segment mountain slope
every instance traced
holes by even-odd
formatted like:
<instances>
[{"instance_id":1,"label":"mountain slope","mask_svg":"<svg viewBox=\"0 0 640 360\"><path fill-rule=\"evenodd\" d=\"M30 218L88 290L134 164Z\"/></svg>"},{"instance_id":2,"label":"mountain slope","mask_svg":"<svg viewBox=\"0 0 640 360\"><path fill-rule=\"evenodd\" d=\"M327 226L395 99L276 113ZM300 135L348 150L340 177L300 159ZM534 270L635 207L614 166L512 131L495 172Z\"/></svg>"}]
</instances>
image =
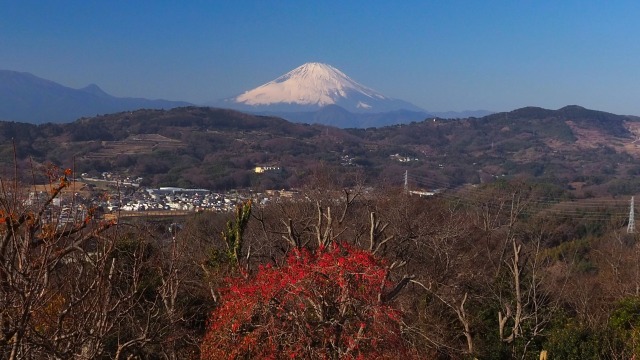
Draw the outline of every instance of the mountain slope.
<instances>
[{"instance_id":1,"label":"mountain slope","mask_svg":"<svg viewBox=\"0 0 640 360\"><path fill-rule=\"evenodd\" d=\"M111 96L94 84L81 89L73 89L28 73L5 70L0 70L0 120L35 123L56 122L69 122L81 117L92 116L100 114L139 109L142 108L165 109L189 105L188 103L162 100L151 100L140 98L122 98Z\"/></svg>"},{"instance_id":2,"label":"mountain slope","mask_svg":"<svg viewBox=\"0 0 640 360\"><path fill-rule=\"evenodd\" d=\"M301 112L267 112L266 114L280 117L293 122L312 124L320 124L344 128L360 128L379 127L421 121L428 117L433 116L422 111L398 110L374 113L352 113L340 106L333 104L322 107L318 111Z\"/></svg>"},{"instance_id":3,"label":"mountain slope","mask_svg":"<svg viewBox=\"0 0 640 360\"><path fill-rule=\"evenodd\" d=\"M368 183L377 184L389 180L399 185L407 169L430 188L459 186L466 183L479 183L505 177L531 177L544 179L568 188L572 182L581 182L595 193L640 193L639 173L640 146L636 142L640 132L640 118L612 114L571 106L556 111L530 107L485 117L442 121L434 118L405 125L360 129L340 129L319 125L292 123L279 118L246 114L231 110L190 107L167 110L140 110L82 119L72 123L38 125L0 121L0 172L11 173L14 162L14 144L20 167L29 172L32 166L50 161L62 166L73 163L77 172L111 172L145 178L149 185L226 189L252 186L260 188L285 188L302 186L317 173L319 164L332 169L332 175L350 182L363 175ZM340 118L349 112L332 104L324 109L331 118ZM279 166L281 171L259 175L254 172L255 166ZM631 180L630 187L619 187L627 182Z\"/></svg>"},{"instance_id":4,"label":"mountain slope","mask_svg":"<svg viewBox=\"0 0 640 360\"><path fill-rule=\"evenodd\" d=\"M320 63L307 63L267 83L233 98L225 100L223 105L243 110L254 111L313 111L327 105L337 105L351 112L383 112L403 109L415 111L423 111L416 106L405 101L389 98L355 81L339 70L329 65Z\"/></svg>"},{"instance_id":5,"label":"mountain slope","mask_svg":"<svg viewBox=\"0 0 640 360\"><path fill-rule=\"evenodd\" d=\"M492 114L483 118L483 120L495 122L499 121L505 124L516 122L531 121L546 119L556 124L569 122L578 126L591 129L612 136L625 137L631 135L625 125L626 121L635 121L636 117L622 115L618 115L601 111L587 109L576 105L570 105L556 110L552 110L536 107L527 107L514 110L510 112L505 112Z\"/></svg>"}]
</instances>

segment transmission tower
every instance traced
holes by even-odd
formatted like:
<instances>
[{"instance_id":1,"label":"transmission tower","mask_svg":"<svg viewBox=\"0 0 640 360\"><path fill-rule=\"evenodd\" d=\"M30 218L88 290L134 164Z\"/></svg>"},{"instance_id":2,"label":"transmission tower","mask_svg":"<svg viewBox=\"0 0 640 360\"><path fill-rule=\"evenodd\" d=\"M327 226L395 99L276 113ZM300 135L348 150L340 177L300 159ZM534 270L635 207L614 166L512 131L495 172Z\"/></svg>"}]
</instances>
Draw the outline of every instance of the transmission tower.
<instances>
[{"instance_id":1,"label":"transmission tower","mask_svg":"<svg viewBox=\"0 0 640 360\"><path fill-rule=\"evenodd\" d=\"M634 209L634 197L632 197L630 202L629 219L628 224L627 233L635 233L635 228Z\"/></svg>"},{"instance_id":2,"label":"transmission tower","mask_svg":"<svg viewBox=\"0 0 640 360\"><path fill-rule=\"evenodd\" d=\"M405 170L404 181L404 189L405 193L409 194L408 181L408 170Z\"/></svg>"}]
</instances>

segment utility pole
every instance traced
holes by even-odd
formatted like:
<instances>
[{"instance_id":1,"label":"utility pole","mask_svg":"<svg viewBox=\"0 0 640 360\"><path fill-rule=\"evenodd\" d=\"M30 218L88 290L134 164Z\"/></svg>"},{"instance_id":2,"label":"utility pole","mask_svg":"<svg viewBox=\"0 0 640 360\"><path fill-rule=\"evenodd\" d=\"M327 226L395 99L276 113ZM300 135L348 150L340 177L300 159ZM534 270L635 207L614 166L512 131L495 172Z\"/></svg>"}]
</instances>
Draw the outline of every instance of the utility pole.
<instances>
[{"instance_id":1,"label":"utility pole","mask_svg":"<svg viewBox=\"0 0 640 360\"><path fill-rule=\"evenodd\" d=\"M631 234L635 233L635 228L634 209L634 197L632 196L630 203L629 217L628 224L627 233Z\"/></svg>"}]
</instances>

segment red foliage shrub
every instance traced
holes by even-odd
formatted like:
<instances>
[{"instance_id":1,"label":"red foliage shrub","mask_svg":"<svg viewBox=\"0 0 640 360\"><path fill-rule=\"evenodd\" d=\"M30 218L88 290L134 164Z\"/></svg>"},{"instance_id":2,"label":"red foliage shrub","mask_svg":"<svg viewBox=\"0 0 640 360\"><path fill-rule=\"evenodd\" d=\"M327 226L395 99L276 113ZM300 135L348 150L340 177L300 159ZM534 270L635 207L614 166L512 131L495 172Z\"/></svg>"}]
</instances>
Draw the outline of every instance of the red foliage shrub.
<instances>
[{"instance_id":1,"label":"red foliage shrub","mask_svg":"<svg viewBox=\"0 0 640 360\"><path fill-rule=\"evenodd\" d=\"M348 247L336 245L313 253L306 250L294 250L281 268L267 266L261 267L253 278L247 279L239 278L229 279L230 286L223 291L221 305L211 313L207 331L201 347L202 359L247 359L251 358L272 359L297 358L322 359L391 359L416 357L402 335L401 313L391 306L380 301L380 294L390 288L384 263L367 252Z\"/></svg>"}]
</instances>

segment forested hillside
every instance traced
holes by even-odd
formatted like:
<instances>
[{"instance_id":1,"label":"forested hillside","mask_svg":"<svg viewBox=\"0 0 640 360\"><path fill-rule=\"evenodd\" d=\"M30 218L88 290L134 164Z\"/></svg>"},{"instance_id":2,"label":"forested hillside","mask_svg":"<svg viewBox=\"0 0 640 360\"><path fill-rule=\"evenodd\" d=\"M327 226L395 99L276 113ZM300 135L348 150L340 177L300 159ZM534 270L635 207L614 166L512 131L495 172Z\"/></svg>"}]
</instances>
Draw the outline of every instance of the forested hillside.
<instances>
[{"instance_id":1,"label":"forested hillside","mask_svg":"<svg viewBox=\"0 0 640 360\"><path fill-rule=\"evenodd\" d=\"M451 359L479 358L502 359L538 359L543 350L552 359L620 359L638 355L637 339L640 304L638 276L640 251L637 234L627 233L626 202L572 202L553 204L562 193L550 193L548 187L525 182L502 180L465 191L429 197L408 196L402 189L372 189L363 186L343 187L327 174L316 173L315 181L297 197L259 205L249 201L239 205L235 214L197 213L181 218L105 218L95 208L84 218L62 222L51 200L39 204L29 201L27 182L23 191L3 179L0 209L0 293L2 327L0 355L9 359L78 358L108 359L143 358L215 359L224 358L388 358ZM57 173L52 168L49 199L75 196L62 190L73 186L71 169Z\"/></svg>"},{"instance_id":2,"label":"forested hillside","mask_svg":"<svg viewBox=\"0 0 640 360\"><path fill-rule=\"evenodd\" d=\"M502 178L530 178L571 190L574 196L627 195L635 193L640 187L635 176L640 170L636 161L640 153L636 140L640 132L640 124L635 117L617 115L571 106L557 110L526 108L485 117L453 120L429 119L416 123L379 128L345 130L319 125L295 124L278 118L249 115L229 110L188 107L168 111L142 110L79 120L70 124L29 125L20 123L0 122L0 164L11 164L15 153L21 162L36 164L72 164L77 173L95 175L106 171L144 179L143 185L193 187L221 190L236 188L273 189L296 188L305 184L318 167L329 169L346 184L355 176L370 184L401 184L408 170L411 188L450 189L466 184L480 184ZM266 166L279 170L256 174L255 168Z\"/></svg>"}]
</instances>

